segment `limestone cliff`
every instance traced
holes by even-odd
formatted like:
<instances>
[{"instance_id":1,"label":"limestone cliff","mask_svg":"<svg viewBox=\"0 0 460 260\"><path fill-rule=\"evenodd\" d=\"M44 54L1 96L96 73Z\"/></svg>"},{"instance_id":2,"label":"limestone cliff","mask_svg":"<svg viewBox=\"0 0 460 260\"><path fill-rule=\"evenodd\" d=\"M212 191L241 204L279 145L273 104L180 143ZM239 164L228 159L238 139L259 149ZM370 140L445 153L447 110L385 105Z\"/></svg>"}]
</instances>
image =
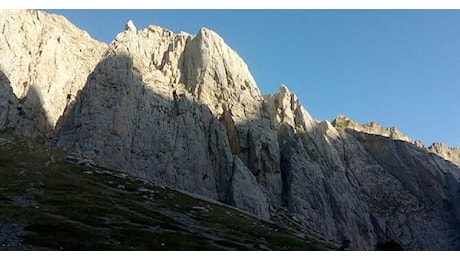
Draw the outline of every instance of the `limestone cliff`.
<instances>
[{"instance_id":1,"label":"limestone cliff","mask_svg":"<svg viewBox=\"0 0 460 260\"><path fill-rule=\"evenodd\" d=\"M423 146L419 141L415 141L404 135L395 127L383 128L379 123L375 122L371 122L364 124L360 124L345 116L339 115L331 122L335 127L352 129L359 132L363 132L369 134L378 135L388 137L395 140L400 140L412 143L419 146Z\"/></svg>"},{"instance_id":2,"label":"limestone cliff","mask_svg":"<svg viewBox=\"0 0 460 260\"><path fill-rule=\"evenodd\" d=\"M433 152L442 157L446 160L450 161L460 167L460 150L459 148L449 147L447 145L440 143L433 143L432 145L428 147L429 151Z\"/></svg>"},{"instance_id":3,"label":"limestone cliff","mask_svg":"<svg viewBox=\"0 0 460 260\"><path fill-rule=\"evenodd\" d=\"M0 40L0 129L12 128L18 133L30 136L48 136L52 142L72 152L152 182L199 194L233 205L265 219L282 220L281 215L301 225L306 232L313 232L354 249L373 250L389 243L400 245L403 249L460 250L460 170L457 150L437 145L427 148L405 136L395 128L385 129L376 123L361 125L341 115L332 122L316 120L305 110L294 93L285 86L280 87L279 93L263 96L243 60L216 33L204 28L195 35L176 33L154 25L138 30L131 20L108 46L94 40L60 16L33 11L3 11L0 16L0 28L4 28Z\"/></svg>"},{"instance_id":4,"label":"limestone cliff","mask_svg":"<svg viewBox=\"0 0 460 260\"><path fill-rule=\"evenodd\" d=\"M211 91L203 92L198 96L190 91L182 81L189 62L184 53L201 52L201 44L195 50L185 46L193 43L195 37L184 33L176 35L168 30L154 26L138 31L128 29L120 33L108 48L102 59L89 77L87 83L66 117L56 134L58 145L96 159L109 165L131 173L156 183L194 192L214 199L233 204L264 218L269 218L268 204L255 179L236 156L232 152L225 129L206 102L209 96L214 96ZM214 83L205 81L204 86ZM208 32L202 28L201 33Z\"/></svg>"},{"instance_id":5,"label":"limestone cliff","mask_svg":"<svg viewBox=\"0 0 460 260\"><path fill-rule=\"evenodd\" d=\"M0 14L0 69L5 76L17 100L10 112L18 115L9 117L7 127L15 126L18 133L28 136L44 136L53 130L66 107L75 100L78 92L84 86L88 76L96 65L105 49L106 45L95 40L61 16L48 14L40 11L25 10L3 10ZM0 128L5 126L0 123Z\"/></svg>"}]
</instances>

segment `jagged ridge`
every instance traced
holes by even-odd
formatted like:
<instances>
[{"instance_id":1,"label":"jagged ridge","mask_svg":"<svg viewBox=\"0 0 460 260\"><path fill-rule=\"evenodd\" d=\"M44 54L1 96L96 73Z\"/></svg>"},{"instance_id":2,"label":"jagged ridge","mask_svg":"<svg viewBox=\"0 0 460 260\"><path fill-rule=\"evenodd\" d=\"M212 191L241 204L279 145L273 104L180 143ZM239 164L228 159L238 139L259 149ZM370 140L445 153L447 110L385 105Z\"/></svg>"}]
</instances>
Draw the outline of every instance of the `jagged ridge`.
<instances>
[{"instance_id":1,"label":"jagged ridge","mask_svg":"<svg viewBox=\"0 0 460 260\"><path fill-rule=\"evenodd\" d=\"M15 11L1 17L0 28L16 28L23 23L23 33L17 34L18 42L25 43L32 33L38 40L52 38L58 34L68 35L68 46L55 39L53 48L46 48L34 56L27 45L15 44L19 50L7 49L0 54L2 97L0 101L0 128L14 128L16 132L30 136L48 136L59 146L92 158L150 181L200 194L241 208L266 219L278 219L283 211L307 230L318 232L329 239L349 245L354 249L374 249L378 244L395 243L406 249L460 249L459 221L460 217L459 167L448 160L454 157L434 147L428 150L403 135L395 129L383 129L375 124L359 125L341 116L331 123L313 119L287 87L281 86L278 94L262 96L244 61L214 32L203 28L195 36L184 33L177 34L154 25L138 31L131 22L108 46L98 43L80 31L59 31L67 21L41 12L29 11ZM30 56L31 64L44 56L50 57L69 68L66 72L82 72L69 74L74 78L70 93L68 85L57 84L64 73L52 65L22 75L9 69L7 60L20 60ZM65 50L76 44L81 47L73 59L61 59L61 54L50 49ZM48 30L35 33L31 24L50 24ZM24 97L18 95L20 88L31 89ZM21 106L35 99L28 110ZM32 78L24 84L20 77ZM58 93L45 91L51 87ZM55 107L45 100L53 100Z\"/></svg>"}]
</instances>

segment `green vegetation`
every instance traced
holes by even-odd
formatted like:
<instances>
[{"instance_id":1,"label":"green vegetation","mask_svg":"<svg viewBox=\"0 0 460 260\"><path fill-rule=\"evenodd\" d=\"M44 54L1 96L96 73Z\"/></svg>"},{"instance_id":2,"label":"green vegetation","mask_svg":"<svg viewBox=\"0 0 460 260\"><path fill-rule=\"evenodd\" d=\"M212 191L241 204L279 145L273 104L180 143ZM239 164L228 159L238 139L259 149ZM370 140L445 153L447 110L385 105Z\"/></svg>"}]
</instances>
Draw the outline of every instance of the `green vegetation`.
<instances>
[{"instance_id":1,"label":"green vegetation","mask_svg":"<svg viewBox=\"0 0 460 260\"><path fill-rule=\"evenodd\" d=\"M173 190L143 183L134 179L122 178L120 173L107 174L107 169L94 166L90 168L69 163L65 159L65 152L37 141L0 132L0 138L9 142L0 142L0 234L0 249L7 250L37 249L78 250L269 250L319 250L336 249L326 243L315 239L301 239L292 231L221 205L197 199ZM13 234L1 231L11 224L23 226L22 230Z\"/></svg>"}]
</instances>

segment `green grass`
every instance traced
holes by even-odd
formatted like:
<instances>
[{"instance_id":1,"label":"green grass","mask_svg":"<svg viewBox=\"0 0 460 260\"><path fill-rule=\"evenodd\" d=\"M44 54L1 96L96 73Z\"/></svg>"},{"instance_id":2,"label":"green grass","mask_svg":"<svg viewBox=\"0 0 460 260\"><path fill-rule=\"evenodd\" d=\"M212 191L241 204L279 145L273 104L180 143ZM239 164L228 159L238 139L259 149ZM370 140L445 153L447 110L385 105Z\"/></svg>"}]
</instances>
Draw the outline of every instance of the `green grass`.
<instances>
[{"instance_id":1,"label":"green grass","mask_svg":"<svg viewBox=\"0 0 460 260\"><path fill-rule=\"evenodd\" d=\"M23 246L2 249L34 249L79 250L259 250L268 248L275 250L322 250L336 248L321 241L299 238L292 231L223 206L200 200L170 189L141 183L137 181L104 174L83 175L85 170L102 171L107 169L99 167L90 169L68 163L64 159L67 154L63 151L23 137L15 137L14 143L0 146L0 223L25 223L25 229L21 237ZM154 191L145 198L146 193L138 192L141 187ZM210 212L194 210L194 206L206 207ZM11 134L0 133L0 137L12 138ZM126 188L120 189L120 184Z\"/></svg>"}]
</instances>

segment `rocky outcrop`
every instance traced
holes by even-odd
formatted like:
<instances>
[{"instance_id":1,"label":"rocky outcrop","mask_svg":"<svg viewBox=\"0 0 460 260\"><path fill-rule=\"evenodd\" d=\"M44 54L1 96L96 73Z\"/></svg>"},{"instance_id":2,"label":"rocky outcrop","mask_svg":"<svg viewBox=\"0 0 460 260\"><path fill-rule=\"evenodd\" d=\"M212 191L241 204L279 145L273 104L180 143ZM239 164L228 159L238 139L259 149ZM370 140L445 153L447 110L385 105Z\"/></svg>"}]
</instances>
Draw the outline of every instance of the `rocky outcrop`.
<instances>
[{"instance_id":1,"label":"rocky outcrop","mask_svg":"<svg viewBox=\"0 0 460 260\"><path fill-rule=\"evenodd\" d=\"M231 176L233 161L224 129L206 106L194 104L184 96L177 96L167 99L153 90L153 86L145 85L140 76L136 73L135 60L122 54L108 54L91 75L79 98L71 109L58 134L58 145L96 159L119 169L131 172L141 177L157 183L199 193L208 197L225 201L227 194L224 188L217 190L218 185L227 186ZM222 172L222 176L215 175Z\"/></svg>"},{"instance_id":2,"label":"rocky outcrop","mask_svg":"<svg viewBox=\"0 0 460 260\"><path fill-rule=\"evenodd\" d=\"M256 192L259 187L238 158L234 158L225 128L207 106L196 101L196 97L186 89L181 81L184 45L192 38L187 34L176 35L162 28L151 26L136 33L131 30L126 30L118 35L115 41L111 43L103 59L95 68L81 94L72 108L57 135L59 146L89 156L114 167L134 173L138 176L157 183L193 192L234 205L265 218L269 217L266 199L261 192ZM254 193L254 197L247 197L248 192Z\"/></svg>"},{"instance_id":3,"label":"rocky outcrop","mask_svg":"<svg viewBox=\"0 0 460 260\"><path fill-rule=\"evenodd\" d=\"M263 99L257 86L244 61L230 48L225 43L223 39L214 32L205 28L201 28L197 35L193 37L184 50L183 64L181 81L192 94L202 103L207 105L213 113L217 116L222 114L224 110L224 103L232 112L236 123L246 122L248 120L259 118L259 113L260 103Z\"/></svg>"},{"instance_id":4,"label":"rocky outcrop","mask_svg":"<svg viewBox=\"0 0 460 260\"><path fill-rule=\"evenodd\" d=\"M265 219L270 219L269 205L266 196L263 192L255 177L254 176L241 161L238 157L235 157L234 164L234 171L231 182L230 187L230 198L229 203L236 205L242 209L249 211L256 215Z\"/></svg>"},{"instance_id":5,"label":"rocky outcrop","mask_svg":"<svg viewBox=\"0 0 460 260\"><path fill-rule=\"evenodd\" d=\"M429 151L435 153L445 159L455 164L459 167L460 167L460 150L459 148L449 147L445 144L439 143L435 142L437 143L434 143L430 146L428 148Z\"/></svg>"},{"instance_id":6,"label":"rocky outcrop","mask_svg":"<svg viewBox=\"0 0 460 260\"><path fill-rule=\"evenodd\" d=\"M303 107L296 96L283 84L277 94L262 96L244 61L215 33L203 27L196 36L185 33L177 34L155 25L139 30L130 21L108 46L93 40L61 17L33 11L5 11L0 17L2 28L0 62L3 72L0 76L0 129L14 128L16 132L31 136L49 135L58 146L152 182L203 195L238 207L265 219L281 219L280 212L305 229L353 249L370 250L386 245L397 245L405 249L460 250L460 172L456 150L437 145L427 148L405 136L395 128L386 129L375 123L361 125L343 116L338 117L332 122L315 120ZM12 59L17 66L7 66Z\"/></svg>"},{"instance_id":7,"label":"rocky outcrop","mask_svg":"<svg viewBox=\"0 0 460 260\"><path fill-rule=\"evenodd\" d=\"M2 10L0 16L0 26L1 30L0 39L0 67L3 72L7 76L14 94L19 102L13 110L17 110L17 114L11 119L10 123L16 125L16 132L28 136L45 136L53 130L67 105L74 101L77 94L84 86L88 76L100 59L107 45L93 39L85 32L76 27L61 16L48 14L40 11L24 10Z\"/></svg>"},{"instance_id":8,"label":"rocky outcrop","mask_svg":"<svg viewBox=\"0 0 460 260\"><path fill-rule=\"evenodd\" d=\"M434 153L439 156L459 166L460 166L460 149L453 147L449 147L445 144L436 142L427 148L418 140L414 140L408 137L403 134L395 127L384 128L379 124L375 122L371 122L363 124L360 124L345 116L339 115L332 121L332 125L337 128L342 129L352 129L358 132L366 133L371 135L375 135L388 137L394 140L399 140L411 143L420 148L426 149L428 151Z\"/></svg>"},{"instance_id":9,"label":"rocky outcrop","mask_svg":"<svg viewBox=\"0 0 460 260\"><path fill-rule=\"evenodd\" d=\"M215 33L203 27L195 37L191 39L184 49L181 82L197 102L207 105L214 115L224 120L224 124L227 128L227 133L231 136L230 141L233 151L249 169L256 178L259 183L263 183L262 188L269 198L275 203L279 203L279 196L281 192L281 182L279 166L279 155L276 133L271 128L271 118L265 113L263 98L256 84L245 63L230 47L226 45L223 39ZM227 116L231 113L231 119Z\"/></svg>"},{"instance_id":10,"label":"rocky outcrop","mask_svg":"<svg viewBox=\"0 0 460 260\"><path fill-rule=\"evenodd\" d=\"M352 129L359 132L363 132L369 134L378 135L388 137L395 140L400 140L412 143L420 147L423 147L423 145L420 141L411 139L403 134L395 127L383 128L379 123L375 122L371 122L363 124L360 124L345 116L339 114L332 122L332 126L339 128L345 128Z\"/></svg>"},{"instance_id":11,"label":"rocky outcrop","mask_svg":"<svg viewBox=\"0 0 460 260\"><path fill-rule=\"evenodd\" d=\"M281 86L279 94L267 96L266 100L279 135L281 172L283 177L283 202L293 217L303 225L339 242L350 244L352 248L370 250L383 243L394 243L405 249L431 249L442 250L459 248L459 223L458 212L460 171L455 165L427 151L410 141L402 141L404 136L394 129L383 129L374 123L361 126L341 116L332 123L315 121L302 107L293 93L289 92L285 86Z\"/></svg>"},{"instance_id":12,"label":"rocky outcrop","mask_svg":"<svg viewBox=\"0 0 460 260\"><path fill-rule=\"evenodd\" d=\"M132 20L130 20L126 23L125 28L125 30L132 31L130 32L136 33L137 31L137 29Z\"/></svg>"}]
</instances>

